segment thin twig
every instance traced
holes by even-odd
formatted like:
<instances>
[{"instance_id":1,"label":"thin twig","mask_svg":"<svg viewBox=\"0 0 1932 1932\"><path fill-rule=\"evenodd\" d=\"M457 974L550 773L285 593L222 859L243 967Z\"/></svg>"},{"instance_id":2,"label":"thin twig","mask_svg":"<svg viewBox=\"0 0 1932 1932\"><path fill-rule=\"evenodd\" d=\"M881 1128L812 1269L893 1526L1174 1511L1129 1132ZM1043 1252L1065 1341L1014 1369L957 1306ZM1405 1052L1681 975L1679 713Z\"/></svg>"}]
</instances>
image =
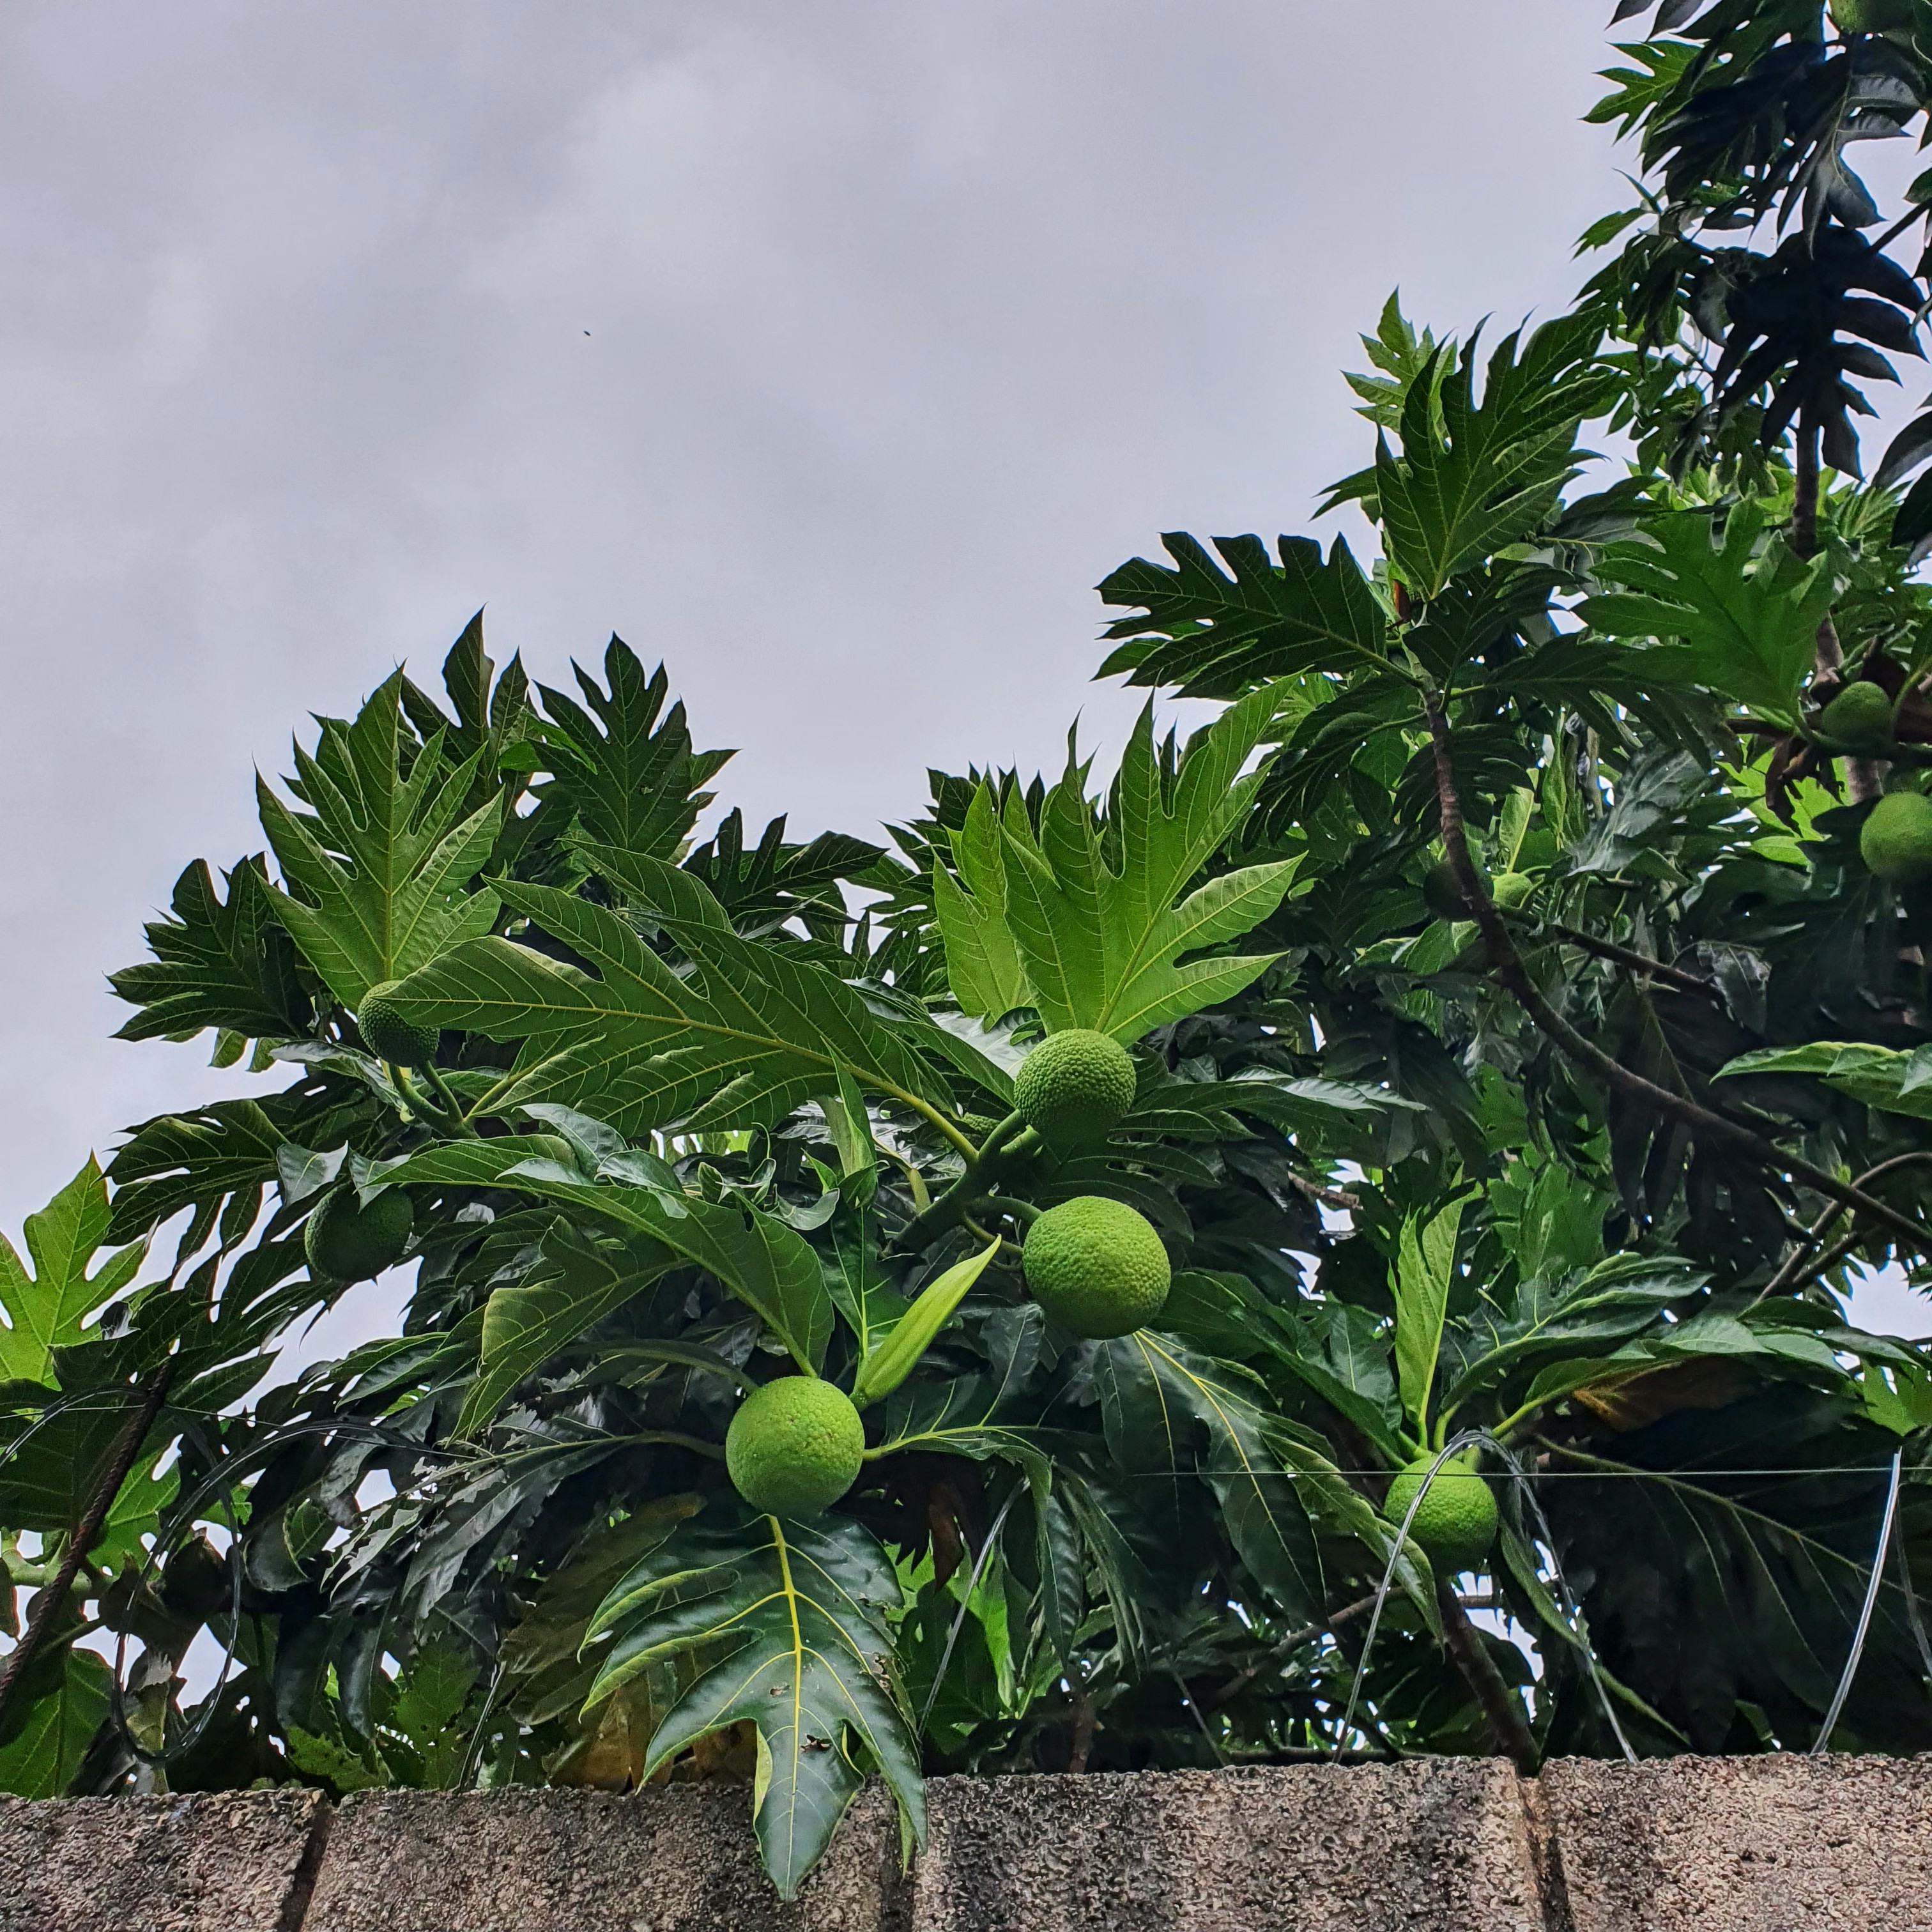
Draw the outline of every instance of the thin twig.
<instances>
[{"instance_id":1,"label":"thin twig","mask_svg":"<svg viewBox=\"0 0 1932 1932\"><path fill-rule=\"evenodd\" d=\"M1178 1666L1169 1665L1169 1672L1182 1693L1184 1701L1193 1717L1218 1765L1225 1767L1227 1759L1220 1744L1208 1726L1205 1718Z\"/></svg>"},{"instance_id":2,"label":"thin twig","mask_svg":"<svg viewBox=\"0 0 1932 1932\"><path fill-rule=\"evenodd\" d=\"M1360 1208L1359 1196L1346 1191L1328 1187L1307 1180L1291 1171L1286 1176L1291 1184L1306 1196L1336 1209L1352 1210Z\"/></svg>"},{"instance_id":3,"label":"thin twig","mask_svg":"<svg viewBox=\"0 0 1932 1932\"><path fill-rule=\"evenodd\" d=\"M1820 1215L1796 1245L1792 1253L1754 1300L1760 1301L1780 1293L1792 1285L1807 1256L1814 1252L1832 1221L1846 1210L1843 1204L1835 1202ZM1888 1158L1859 1176L1854 1184L1862 1189L1886 1173L1903 1166L1932 1161L1932 1151L1916 1150ZM1808 1274L1814 1276L1831 1264L1829 1262L1810 1269Z\"/></svg>"},{"instance_id":4,"label":"thin twig","mask_svg":"<svg viewBox=\"0 0 1932 1932\"><path fill-rule=\"evenodd\" d=\"M1210 1707L1218 1710L1225 1707L1264 1668L1304 1644L1328 1634L1372 1608L1378 1599L1372 1592L1335 1612L1326 1622L1313 1624L1292 1630L1273 1646L1263 1662L1244 1668L1210 1700Z\"/></svg>"},{"instance_id":5,"label":"thin twig","mask_svg":"<svg viewBox=\"0 0 1932 1932\"><path fill-rule=\"evenodd\" d=\"M1799 1280L1805 1282L1824 1276L1850 1256L1864 1238L1863 1234L1856 1231L1841 1239L1802 1270Z\"/></svg>"},{"instance_id":6,"label":"thin twig","mask_svg":"<svg viewBox=\"0 0 1932 1932\"><path fill-rule=\"evenodd\" d=\"M1725 1004L1721 990L1705 979L1611 941L1605 940L1556 921L1536 920L1535 915L1499 908L1504 916L1522 923L1539 925L1541 929L1575 948L1708 1000L1722 1007Z\"/></svg>"},{"instance_id":7,"label":"thin twig","mask_svg":"<svg viewBox=\"0 0 1932 1932\"><path fill-rule=\"evenodd\" d=\"M1896 222L1868 244L1870 252L1875 254L1882 252L1902 235L1913 223L1924 218L1926 211L1924 206L1915 201L1914 205Z\"/></svg>"},{"instance_id":8,"label":"thin twig","mask_svg":"<svg viewBox=\"0 0 1932 1932\"><path fill-rule=\"evenodd\" d=\"M1436 772L1444 849L1484 937L1492 971L1540 1032L1607 1083L1658 1112L1736 1148L1767 1167L1865 1214L1909 1241L1921 1253L1932 1246L1932 1230L1728 1118L1631 1071L1587 1038L1553 1008L1527 972L1500 916L1470 857L1454 776L1448 730L1438 698L1431 694L1425 700Z\"/></svg>"}]
</instances>

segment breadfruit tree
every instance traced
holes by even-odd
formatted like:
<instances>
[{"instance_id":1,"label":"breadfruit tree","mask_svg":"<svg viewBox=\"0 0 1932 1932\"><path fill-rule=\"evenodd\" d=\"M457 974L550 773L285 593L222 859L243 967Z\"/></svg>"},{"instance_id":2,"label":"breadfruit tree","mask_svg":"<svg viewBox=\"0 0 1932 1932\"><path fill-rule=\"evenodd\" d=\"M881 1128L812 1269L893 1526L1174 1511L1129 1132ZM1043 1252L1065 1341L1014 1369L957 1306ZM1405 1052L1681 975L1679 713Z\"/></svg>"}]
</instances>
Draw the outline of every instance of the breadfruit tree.
<instances>
[{"instance_id":1,"label":"breadfruit tree","mask_svg":"<svg viewBox=\"0 0 1932 1932\"><path fill-rule=\"evenodd\" d=\"M1924 1750L1932 1741L1932 1669L1912 1583L1932 1573L1932 1353L1847 1324L1854 1268L1932 1269L1932 872L1930 416L1911 422L1862 481L1854 418L1918 343L1930 176L1888 222L1847 158L1856 140L1925 130L1932 9L1671 0L1641 21L1598 110L1636 141L1644 185L1584 239L1608 260L1566 317L1486 344L1416 330L1391 300L1354 383L1372 459L1328 496L1368 519L1376 544L1172 535L1106 579L1110 678L1222 706L1184 745L1144 712L1114 770L945 774L888 842L700 824L725 764L621 642L568 693L493 663L472 622L430 683L399 672L260 788L264 853L184 871L142 962L114 976L130 1041L205 1036L255 1094L143 1122L2 1248L0 1785L16 1792L742 1778L768 1870L789 1895L868 1774L884 1779L916 1846L927 1772L1129 1768L1368 1754ZM277 1383L277 1343L358 1279L413 1268L400 1332ZM178 1666L204 1629L230 1658L214 1690L187 1700Z\"/></svg>"}]
</instances>

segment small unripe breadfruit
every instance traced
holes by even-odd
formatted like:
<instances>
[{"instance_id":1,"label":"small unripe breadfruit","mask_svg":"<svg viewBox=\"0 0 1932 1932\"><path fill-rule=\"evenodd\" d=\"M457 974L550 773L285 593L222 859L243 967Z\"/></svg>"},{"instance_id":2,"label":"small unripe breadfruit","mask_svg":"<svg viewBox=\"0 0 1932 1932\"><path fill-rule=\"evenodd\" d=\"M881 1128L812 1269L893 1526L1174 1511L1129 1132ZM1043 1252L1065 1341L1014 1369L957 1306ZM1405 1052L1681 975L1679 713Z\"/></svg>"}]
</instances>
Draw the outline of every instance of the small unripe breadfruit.
<instances>
[{"instance_id":1,"label":"small unripe breadfruit","mask_svg":"<svg viewBox=\"0 0 1932 1932\"><path fill-rule=\"evenodd\" d=\"M1449 1575L1481 1567L1494 1542L1498 1527L1498 1508L1489 1484L1474 1472L1478 1451L1472 1450L1446 1460L1425 1493L1408 1532L1438 1571ZM1384 1518L1399 1528L1435 1461L1427 1455L1400 1471L1392 1480L1382 1508Z\"/></svg>"},{"instance_id":2,"label":"small unripe breadfruit","mask_svg":"<svg viewBox=\"0 0 1932 1932\"><path fill-rule=\"evenodd\" d=\"M1535 891L1538 881L1530 874L1512 872L1498 874L1490 884L1491 896L1496 904L1507 909L1520 907Z\"/></svg>"},{"instance_id":3,"label":"small unripe breadfruit","mask_svg":"<svg viewBox=\"0 0 1932 1932\"><path fill-rule=\"evenodd\" d=\"M866 1444L862 1421L850 1399L832 1384L814 1376L782 1377L756 1390L737 1409L728 1428L725 1444L726 1471L745 1502L760 1513L794 1517L814 1516L847 1492L860 1472Z\"/></svg>"},{"instance_id":4,"label":"small unripe breadfruit","mask_svg":"<svg viewBox=\"0 0 1932 1932\"><path fill-rule=\"evenodd\" d=\"M1834 23L1841 33L1880 32L1903 30L1912 26L1912 14L1910 0L1830 0L1829 10Z\"/></svg>"},{"instance_id":5,"label":"small unripe breadfruit","mask_svg":"<svg viewBox=\"0 0 1932 1932\"><path fill-rule=\"evenodd\" d=\"M1446 858L1435 863L1425 876L1422 886L1423 896L1430 910L1443 920L1466 920L1472 916L1453 866Z\"/></svg>"},{"instance_id":6,"label":"small unripe breadfruit","mask_svg":"<svg viewBox=\"0 0 1932 1932\"><path fill-rule=\"evenodd\" d=\"M413 1068L432 1064L440 1042L438 1030L406 1021L388 997L401 982L392 980L373 986L365 995L356 1016L358 1030L370 1051L384 1060Z\"/></svg>"},{"instance_id":7,"label":"small unripe breadfruit","mask_svg":"<svg viewBox=\"0 0 1932 1932\"><path fill-rule=\"evenodd\" d=\"M1051 1034L1027 1056L1014 1079L1016 1111L1046 1139L1060 1142L1100 1138L1115 1126L1127 1113L1135 1096L1136 1076L1132 1060L1124 1046L1108 1035L1090 1029L1073 1029Z\"/></svg>"},{"instance_id":8,"label":"small unripe breadfruit","mask_svg":"<svg viewBox=\"0 0 1932 1932\"><path fill-rule=\"evenodd\" d=\"M1172 1282L1171 1264L1157 1233L1147 1219L1128 1205L1104 1197L1082 1196L1039 1215L1027 1231L1022 1248L1023 1268L1028 1287L1049 1317L1076 1335L1090 1339L1112 1339L1145 1327L1165 1304Z\"/></svg>"},{"instance_id":9,"label":"small unripe breadfruit","mask_svg":"<svg viewBox=\"0 0 1932 1932\"><path fill-rule=\"evenodd\" d=\"M359 1281L377 1275L401 1258L412 1231L413 1214L410 1196L399 1187L388 1187L364 1207L360 1204L354 1188L344 1186L328 1194L310 1216L304 1231L304 1246L312 1276L340 1282Z\"/></svg>"},{"instance_id":10,"label":"small unripe breadfruit","mask_svg":"<svg viewBox=\"0 0 1932 1932\"><path fill-rule=\"evenodd\" d=\"M1866 818L1860 834L1860 853L1867 867L1876 877L1893 883L1909 883L1932 877L1932 797L1909 791L1888 794L1877 801Z\"/></svg>"},{"instance_id":11,"label":"small unripe breadfruit","mask_svg":"<svg viewBox=\"0 0 1932 1932\"><path fill-rule=\"evenodd\" d=\"M161 1580L160 1600L172 1618L193 1628L209 1619L230 1598L231 1581L228 1558L214 1550L204 1536L199 1534L168 1558Z\"/></svg>"},{"instance_id":12,"label":"small unripe breadfruit","mask_svg":"<svg viewBox=\"0 0 1932 1932\"><path fill-rule=\"evenodd\" d=\"M1852 746L1876 748L1889 744L1892 736L1892 706L1891 699L1880 686L1867 680L1849 685L1825 707L1817 719L1816 729L1826 738Z\"/></svg>"}]
</instances>

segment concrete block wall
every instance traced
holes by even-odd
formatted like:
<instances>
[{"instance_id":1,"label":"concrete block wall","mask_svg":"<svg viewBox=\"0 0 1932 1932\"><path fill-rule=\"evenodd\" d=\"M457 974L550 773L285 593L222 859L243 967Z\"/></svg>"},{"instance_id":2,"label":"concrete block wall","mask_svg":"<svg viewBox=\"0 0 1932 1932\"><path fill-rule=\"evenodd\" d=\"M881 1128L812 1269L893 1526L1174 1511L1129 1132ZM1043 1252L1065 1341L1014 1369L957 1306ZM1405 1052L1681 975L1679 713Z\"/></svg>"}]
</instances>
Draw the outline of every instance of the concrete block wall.
<instances>
[{"instance_id":1,"label":"concrete block wall","mask_svg":"<svg viewBox=\"0 0 1932 1932\"><path fill-rule=\"evenodd\" d=\"M0 1932L1806 1932L1838 1927L1932 1932L1932 1760L1766 1757L1619 1764L1562 1761L1526 1781L1498 1761L1421 1760L1383 1766L1245 1768L1211 1773L935 1780L929 1848L907 1874L898 1869L897 1831L882 1793L868 1791L795 1905L782 1905L756 1868L743 1788L690 1785L628 1796L548 1791L361 1793L333 1808L313 1795L287 1792L37 1802L0 1798Z\"/></svg>"}]
</instances>

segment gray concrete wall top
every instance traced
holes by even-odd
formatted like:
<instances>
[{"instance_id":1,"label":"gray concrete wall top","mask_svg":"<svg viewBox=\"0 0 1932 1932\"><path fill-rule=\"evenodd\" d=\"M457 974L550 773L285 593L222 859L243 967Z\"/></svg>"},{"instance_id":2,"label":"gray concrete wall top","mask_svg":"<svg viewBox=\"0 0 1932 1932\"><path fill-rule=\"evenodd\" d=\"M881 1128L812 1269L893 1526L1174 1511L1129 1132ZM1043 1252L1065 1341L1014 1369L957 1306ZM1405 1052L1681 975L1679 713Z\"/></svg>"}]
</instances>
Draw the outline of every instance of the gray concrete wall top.
<instances>
[{"instance_id":1,"label":"gray concrete wall top","mask_svg":"<svg viewBox=\"0 0 1932 1932\"><path fill-rule=\"evenodd\" d=\"M298 1901L313 1871L328 1808L319 1793L282 1792L34 1802L0 1796L0 1932L103 1932L108 1928L152 1932L285 1932L291 1901Z\"/></svg>"},{"instance_id":2,"label":"gray concrete wall top","mask_svg":"<svg viewBox=\"0 0 1932 1932\"><path fill-rule=\"evenodd\" d=\"M1678 1758L1628 1766L1581 1760L1546 1766L1538 1782L1556 1847L1574 1932L1790 1932L1874 1928L1894 1932L1932 1927L1932 1760L1779 1755L1731 1759Z\"/></svg>"},{"instance_id":3,"label":"gray concrete wall top","mask_svg":"<svg viewBox=\"0 0 1932 1932\"><path fill-rule=\"evenodd\" d=\"M876 1789L862 1796L796 1904L782 1904L757 1868L743 1786L686 1785L626 1796L557 1791L360 1793L336 1807L292 1791L33 1803L0 1798L0 1932L1786 1932L1844 1926L1932 1932L1932 1760L1768 1757L1620 1765L1565 1760L1526 1782L1502 1761L1431 1759L1385 1766L1242 1768L1216 1772L934 1780L928 1849L902 1874L891 1808Z\"/></svg>"}]
</instances>

